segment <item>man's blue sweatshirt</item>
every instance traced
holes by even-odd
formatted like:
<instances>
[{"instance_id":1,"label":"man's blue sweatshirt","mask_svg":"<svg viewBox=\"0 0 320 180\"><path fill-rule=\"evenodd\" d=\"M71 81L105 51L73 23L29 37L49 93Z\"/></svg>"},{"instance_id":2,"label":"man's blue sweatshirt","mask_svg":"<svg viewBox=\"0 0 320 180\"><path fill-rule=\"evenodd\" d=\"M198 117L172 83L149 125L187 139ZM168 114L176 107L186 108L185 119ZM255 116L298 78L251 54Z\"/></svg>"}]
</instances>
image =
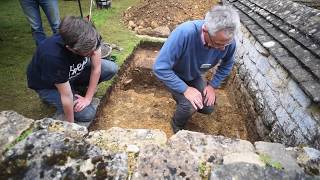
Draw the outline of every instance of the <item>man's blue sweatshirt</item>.
<instances>
[{"instance_id":1,"label":"man's blue sweatshirt","mask_svg":"<svg viewBox=\"0 0 320 180\"><path fill-rule=\"evenodd\" d=\"M225 47L224 52L214 48L209 48L204 45L201 39L203 20L198 20L194 21L189 21L181 24L172 32L163 46L160 51L153 68L154 73L160 80L164 82L167 87L179 93L185 92L188 86L184 81L191 81L199 77L206 71L218 64L221 61L216 73L210 82L208 82L212 87L217 88L220 86L222 80L228 76L232 68L234 61L234 57L236 46L235 40L233 40L231 44ZM200 67L206 67L204 69Z\"/></svg>"}]
</instances>

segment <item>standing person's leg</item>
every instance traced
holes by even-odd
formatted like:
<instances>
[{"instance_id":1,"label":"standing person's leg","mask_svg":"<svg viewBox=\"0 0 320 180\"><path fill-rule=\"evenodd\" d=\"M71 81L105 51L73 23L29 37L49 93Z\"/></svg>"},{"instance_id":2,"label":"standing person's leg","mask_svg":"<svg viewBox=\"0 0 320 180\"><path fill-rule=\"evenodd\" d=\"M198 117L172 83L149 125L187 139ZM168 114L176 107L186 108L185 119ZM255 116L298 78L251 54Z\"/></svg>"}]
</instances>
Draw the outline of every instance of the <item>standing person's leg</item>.
<instances>
[{"instance_id":1,"label":"standing person's leg","mask_svg":"<svg viewBox=\"0 0 320 180\"><path fill-rule=\"evenodd\" d=\"M51 29L54 34L58 32L60 21L60 17L58 4L58 0L39 0L39 3L41 7L46 15L48 20L51 27Z\"/></svg>"},{"instance_id":2,"label":"standing person's leg","mask_svg":"<svg viewBox=\"0 0 320 180\"><path fill-rule=\"evenodd\" d=\"M37 46L44 40L46 39L46 35L45 34L42 26L42 22L40 12L38 1L32 0L20 0L20 4L26 17L31 27L33 37Z\"/></svg>"}]
</instances>

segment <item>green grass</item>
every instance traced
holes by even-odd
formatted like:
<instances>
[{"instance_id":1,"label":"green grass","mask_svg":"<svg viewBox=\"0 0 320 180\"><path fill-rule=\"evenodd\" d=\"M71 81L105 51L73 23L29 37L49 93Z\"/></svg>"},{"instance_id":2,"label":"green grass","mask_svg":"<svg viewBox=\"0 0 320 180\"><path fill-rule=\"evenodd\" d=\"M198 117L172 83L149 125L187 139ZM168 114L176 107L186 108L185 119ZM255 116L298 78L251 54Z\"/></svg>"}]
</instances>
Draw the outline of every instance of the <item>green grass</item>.
<instances>
[{"instance_id":1,"label":"green grass","mask_svg":"<svg viewBox=\"0 0 320 180\"><path fill-rule=\"evenodd\" d=\"M14 145L28 137L33 131L31 127L30 129L28 129L23 132L22 131L22 135L21 133L20 136L15 139L14 142L13 142L5 147L5 150L7 150L13 147Z\"/></svg>"},{"instance_id":2,"label":"green grass","mask_svg":"<svg viewBox=\"0 0 320 180\"><path fill-rule=\"evenodd\" d=\"M260 154L259 156L261 161L265 163L265 165L276 169L278 170L282 170L283 168L282 164L280 162L273 160L272 160L270 156L266 154Z\"/></svg>"},{"instance_id":3,"label":"green grass","mask_svg":"<svg viewBox=\"0 0 320 180\"><path fill-rule=\"evenodd\" d=\"M0 111L5 110L13 110L27 117L38 119L45 117L53 113L54 109L43 104L39 99L35 92L27 88L25 71L27 66L30 61L35 50L35 46L31 34L30 27L24 15L20 6L19 1L3 0L0 3L0 15L1 19L0 28ZM105 41L116 44L125 50L112 53L117 57L117 62L120 66L128 55L140 40L121 23L121 18L123 13L128 7L136 4L140 0L113 0L111 9L93 9L93 20L97 28L101 33ZM77 1L63 1L59 1L60 15L62 17L69 15L80 16ZM89 0L82 0L83 15L88 15L90 2ZM102 96L110 82L99 85L98 95ZM50 35L49 27L44 15L42 16L46 32Z\"/></svg>"}]
</instances>

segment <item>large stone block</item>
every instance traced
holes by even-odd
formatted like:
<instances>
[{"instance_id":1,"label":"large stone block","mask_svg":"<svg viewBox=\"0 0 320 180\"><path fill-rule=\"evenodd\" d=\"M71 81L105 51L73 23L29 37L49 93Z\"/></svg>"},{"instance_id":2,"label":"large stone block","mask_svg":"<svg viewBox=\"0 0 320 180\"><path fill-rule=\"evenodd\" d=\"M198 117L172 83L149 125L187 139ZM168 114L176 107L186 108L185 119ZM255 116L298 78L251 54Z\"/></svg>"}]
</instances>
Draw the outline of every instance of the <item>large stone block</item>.
<instances>
[{"instance_id":1,"label":"large stone block","mask_svg":"<svg viewBox=\"0 0 320 180\"><path fill-rule=\"evenodd\" d=\"M301 173L303 171L299 166L296 161L294 157L290 156L290 154L286 152L285 146L282 144L277 143L273 143L258 141L259 142L255 142L255 147L258 154L262 155L266 155L270 157L271 161L275 162L279 162L283 168L287 171L292 171Z\"/></svg>"},{"instance_id":2,"label":"large stone block","mask_svg":"<svg viewBox=\"0 0 320 180\"><path fill-rule=\"evenodd\" d=\"M168 146L180 152L189 151L194 157L198 157L198 159L209 160L211 156L219 158L232 153L253 152L254 150L253 145L248 141L237 139L232 139L221 136L206 135L202 133L188 131L182 130L184 131L180 131L168 140Z\"/></svg>"},{"instance_id":3,"label":"large stone block","mask_svg":"<svg viewBox=\"0 0 320 180\"><path fill-rule=\"evenodd\" d=\"M293 113L295 109L299 108L300 107L301 107L287 91L283 90L279 93L279 99L281 104L288 113L289 114Z\"/></svg>"},{"instance_id":4,"label":"large stone block","mask_svg":"<svg viewBox=\"0 0 320 180\"><path fill-rule=\"evenodd\" d=\"M248 54L248 52L246 48L245 49L245 45L244 47L241 43L239 46L237 46L236 56L239 58L243 58L245 54Z\"/></svg>"},{"instance_id":5,"label":"large stone block","mask_svg":"<svg viewBox=\"0 0 320 180\"><path fill-rule=\"evenodd\" d=\"M269 86L275 93L278 97L279 92L283 90L282 89L286 87L286 85L277 75L275 70L271 68L265 76L266 82Z\"/></svg>"},{"instance_id":6,"label":"large stone block","mask_svg":"<svg viewBox=\"0 0 320 180\"><path fill-rule=\"evenodd\" d=\"M277 118L277 122L282 128L284 132L287 136L291 135L296 128L297 130L297 126L294 121L293 122L289 115L282 106L279 106L275 112L275 114Z\"/></svg>"},{"instance_id":7,"label":"large stone block","mask_svg":"<svg viewBox=\"0 0 320 180\"><path fill-rule=\"evenodd\" d=\"M308 174L316 175L320 175L320 151L309 147L304 147L303 146L302 151L299 155L298 154L297 161L304 169Z\"/></svg>"},{"instance_id":8,"label":"large stone block","mask_svg":"<svg viewBox=\"0 0 320 180\"><path fill-rule=\"evenodd\" d=\"M256 62L258 59L260 54L258 52L255 48L251 43L250 41L250 45L249 45L246 47L248 52L249 52L249 59L254 62Z\"/></svg>"},{"instance_id":9,"label":"large stone block","mask_svg":"<svg viewBox=\"0 0 320 180\"><path fill-rule=\"evenodd\" d=\"M254 76L254 80L257 84L259 88L260 91L264 91L265 87L266 89L267 84L264 76L263 76L260 72L255 75L257 76Z\"/></svg>"},{"instance_id":10,"label":"large stone block","mask_svg":"<svg viewBox=\"0 0 320 180\"><path fill-rule=\"evenodd\" d=\"M311 103L311 101L310 99L303 91L294 80L290 79L292 80L289 80L287 88L288 91L293 97L303 108L307 108Z\"/></svg>"},{"instance_id":11,"label":"large stone block","mask_svg":"<svg viewBox=\"0 0 320 180\"><path fill-rule=\"evenodd\" d=\"M81 140L77 140L67 137L65 137L63 133L53 133L45 130L41 130L33 133L24 140L20 142L4 154L3 158L0 165L0 177L3 179L126 179L128 176L128 172L127 155L123 153L112 153L104 151L97 147L86 143Z\"/></svg>"},{"instance_id":12,"label":"large stone block","mask_svg":"<svg viewBox=\"0 0 320 180\"><path fill-rule=\"evenodd\" d=\"M257 60L256 65L257 63L257 67L262 74L265 75L267 74L271 67L269 63L269 62L268 58L265 57L260 55L258 59Z\"/></svg>"},{"instance_id":13,"label":"large stone block","mask_svg":"<svg viewBox=\"0 0 320 180\"><path fill-rule=\"evenodd\" d=\"M259 89L255 82L253 81L249 81L247 88L248 88L247 91L253 99L253 97L256 97L256 95L259 91ZM244 93L246 92L241 92Z\"/></svg>"},{"instance_id":14,"label":"large stone block","mask_svg":"<svg viewBox=\"0 0 320 180\"><path fill-rule=\"evenodd\" d=\"M238 69L239 73L239 76L243 81L246 76L247 72L247 71L246 67L243 63L243 65L240 65Z\"/></svg>"},{"instance_id":15,"label":"large stone block","mask_svg":"<svg viewBox=\"0 0 320 180\"><path fill-rule=\"evenodd\" d=\"M272 112L275 112L277 108L280 104L280 103L274 94L274 93L270 87L268 86L266 86L263 92L262 92L264 96L267 103L267 104Z\"/></svg>"},{"instance_id":16,"label":"large stone block","mask_svg":"<svg viewBox=\"0 0 320 180\"><path fill-rule=\"evenodd\" d=\"M89 133L88 138L87 136L86 142L93 144L101 148L106 150L121 151L128 151L126 150L131 149L127 147L135 147L139 150L145 146L149 144L163 145L167 142L167 138L165 133L161 130L141 129L125 129L114 127L107 130L93 131Z\"/></svg>"},{"instance_id":17,"label":"large stone block","mask_svg":"<svg viewBox=\"0 0 320 180\"><path fill-rule=\"evenodd\" d=\"M288 139L285 135L284 131L283 131L281 126L280 125L277 121L277 119L274 124L273 123L271 131L269 135L270 139L272 139L274 143L275 142L281 143L283 142L287 142L288 140Z\"/></svg>"},{"instance_id":18,"label":"large stone block","mask_svg":"<svg viewBox=\"0 0 320 180\"><path fill-rule=\"evenodd\" d=\"M267 127L271 127L274 123L276 120L274 113L272 112L268 106L266 106L263 111L262 114L262 118L264 122L264 123Z\"/></svg>"},{"instance_id":19,"label":"large stone block","mask_svg":"<svg viewBox=\"0 0 320 180\"><path fill-rule=\"evenodd\" d=\"M245 65L250 77L254 78L258 72L258 70L256 66L253 62L249 60L245 60L244 62L244 66Z\"/></svg>"},{"instance_id":20,"label":"large stone block","mask_svg":"<svg viewBox=\"0 0 320 180\"><path fill-rule=\"evenodd\" d=\"M25 117L15 112L11 111L4 111L0 112L0 153L1 153L5 150L7 146L14 142L23 132L30 128L33 122L33 120Z\"/></svg>"},{"instance_id":21,"label":"large stone block","mask_svg":"<svg viewBox=\"0 0 320 180\"><path fill-rule=\"evenodd\" d=\"M248 180L248 179L253 180L278 180L282 179L286 180L293 179L306 179L311 178L311 177L303 173L293 172L287 172L275 169L275 168L268 167L264 168L259 166L255 164L243 163L235 163L233 164L221 165L217 165L213 167L211 172L210 175L210 180Z\"/></svg>"},{"instance_id":22,"label":"large stone block","mask_svg":"<svg viewBox=\"0 0 320 180\"><path fill-rule=\"evenodd\" d=\"M313 141L316 135L319 133L317 127L318 129L318 125L315 120L310 116L312 115L308 113L310 112L306 112L301 108L297 108L291 115L293 119L297 124L299 128L303 134L309 141Z\"/></svg>"},{"instance_id":23,"label":"large stone block","mask_svg":"<svg viewBox=\"0 0 320 180\"><path fill-rule=\"evenodd\" d=\"M299 128L297 128L293 133L292 135L288 137L287 141L283 141L286 145L291 146L305 145L310 144L310 142L303 134Z\"/></svg>"},{"instance_id":24,"label":"large stone block","mask_svg":"<svg viewBox=\"0 0 320 180\"><path fill-rule=\"evenodd\" d=\"M200 173L198 172L200 161L197 157L192 156L187 150L180 151L166 147L162 147L152 144L154 145L149 144L140 152L137 162L137 172L133 176L133 180L150 179L201 179Z\"/></svg>"},{"instance_id":25,"label":"large stone block","mask_svg":"<svg viewBox=\"0 0 320 180\"><path fill-rule=\"evenodd\" d=\"M265 107L265 101L262 93L260 92L262 91L260 91L256 93L254 104L255 104L255 108L257 111L257 113L261 114L263 111Z\"/></svg>"},{"instance_id":26,"label":"large stone block","mask_svg":"<svg viewBox=\"0 0 320 180\"><path fill-rule=\"evenodd\" d=\"M261 160L259 156L255 153L251 152L247 152L243 153L234 153L227 155L223 157L223 162L224 164L228 164L241 163L239 162L245 163L256 164L256 165L264 167L265 165Z\"/></svg>"},{"instance_id":27,"label":"large stone block","mask_svg":"<svg viewBox=\"0 0 320 180\"><path fill-rule=\"evenodd\" d=\"M50 132L58 132L63 133L66 137L70 137L76 139L81 139L88 134L88 131L86 127L79 125L75 123L70 123L66 121L55 120L51 118L46 118L39 120L35 121L34 126L34 131L39 130L46 130Z\"/></svg>"}]
</instances>

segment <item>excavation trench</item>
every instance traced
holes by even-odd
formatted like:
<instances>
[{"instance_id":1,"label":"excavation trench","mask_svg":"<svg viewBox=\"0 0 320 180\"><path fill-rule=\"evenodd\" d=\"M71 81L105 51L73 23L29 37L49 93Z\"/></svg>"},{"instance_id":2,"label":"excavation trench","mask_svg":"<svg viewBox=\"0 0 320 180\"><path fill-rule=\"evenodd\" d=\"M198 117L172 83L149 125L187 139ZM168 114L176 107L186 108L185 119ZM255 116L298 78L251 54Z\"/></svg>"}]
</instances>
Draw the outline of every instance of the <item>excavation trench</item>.
<instances>
[{"instance_id":1,"label":"excavation trench","mask_svg":"<svg viewBox=\"0 0 320 180\"><path fill-rule=\"evenodd\" d=\"M136 128L159 129L165 132L169 138L173 135L170 123L171 118L175 110L175 102L166 88L152 73L152 66L161 47L161 44L146 42L139 45L121 68L115 81L108 91L103 102L101 104L95 121L90 130L106 130L112 127L131 128ZM205 115L198 113L194 114L192 118L186 126L187 130L195 131L210 134L236 138L246 139L252 141L258 140L253 123L249 120L253 118L249 115L241 108L238 108L243 106L235 103L238 101L233 97L232 91L238 91L228 82L232 81L233 77L229 77L221 89L217 89L217 99L214 113L210 115ZM232 73L232 76L236 73Z\"/></svg>"}]
</instances>

